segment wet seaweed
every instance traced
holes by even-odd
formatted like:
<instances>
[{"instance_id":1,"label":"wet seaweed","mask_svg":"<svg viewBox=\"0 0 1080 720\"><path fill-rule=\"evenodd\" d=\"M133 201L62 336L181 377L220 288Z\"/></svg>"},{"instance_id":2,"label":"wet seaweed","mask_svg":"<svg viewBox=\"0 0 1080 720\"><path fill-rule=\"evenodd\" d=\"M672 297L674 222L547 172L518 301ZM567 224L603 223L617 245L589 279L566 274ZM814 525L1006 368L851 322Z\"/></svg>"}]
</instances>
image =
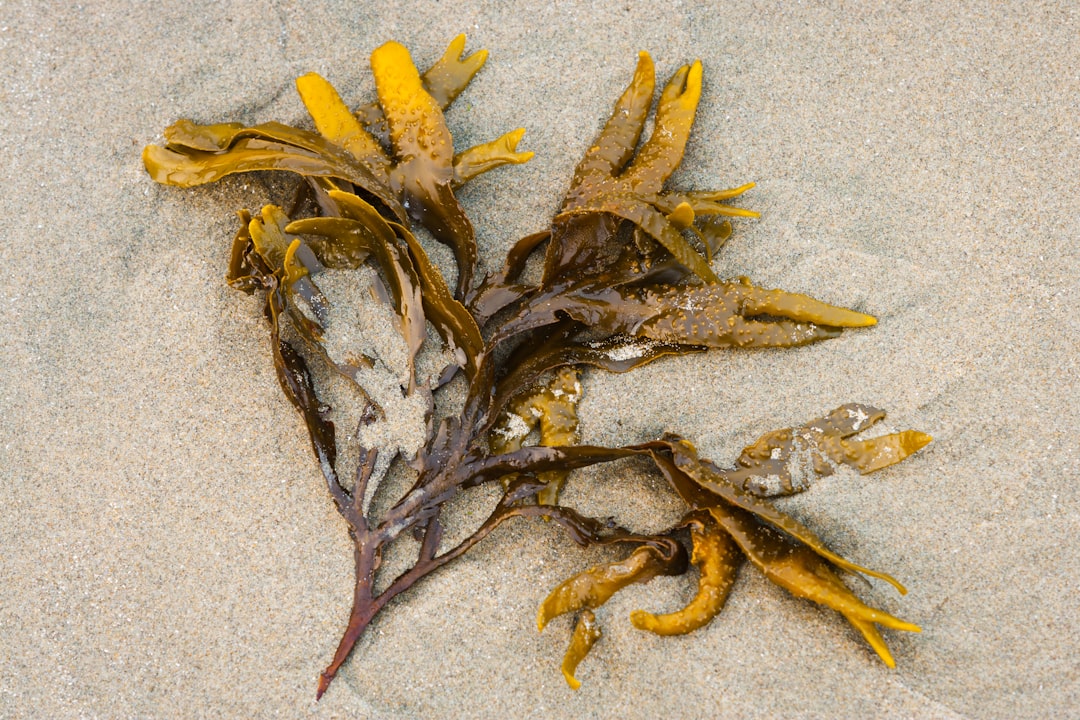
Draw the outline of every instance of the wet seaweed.
<instances>
[{"instance_id":1,"label":"wet seaweed","mask_svg":"<svg viewBox=\"0 0 1080 720\"><path fill-rule=\"evenodd\" d=\"M686 606L660 615L640 609L630 616L634 627L664 636L700 629L721 611L745 560L786 591L840 612L890 668L895 663L878 627L918 632L919 627L862 603L841 579L844 572L879 578L905 592L897 580L839 556L806 526L777 508L768 498L805 491L813 479L846 464L864 474L898 463L931 441L927 435L912 430L861 440L854 437L885 417L875 408L851 403L807 424L770 432L745 449L731 469L701 458L691 443L675 435L617 448L581 445L577 413L583 365L623 373L662 357L721 348L784 348L817 342L876 323L874 317L795 294L717 278L709 263L731 235L730 218L757 218L755 212L728 204L754 184L715 191L677 191L664 188L681 161L701 95L701 62L677 69L659 94L652 133L641 140L656 89L652 59L641 52L633 78L573 175L568 193L548 228L515 243L501 269L476 281L477 247L471 223L453 191L480 172L529 160L533 153L516 151L524 130L457 152L442 114L486 61L486 51L464 56L465 37L458 36L434 65L421 75L404 46L389 41L370 56L378 100L351 110L328 81L312 73L297 79L297 90L315 125L315 132L277 123L200 125L181 119L165 131L165 145L146 147L143 162L154 181L183 187L208 183L237 172L283 170L301 176L299 199L290 211L268 204L257 215L242 210L226 279L234 288L262 296L273 362L281 388L303 418L322 474L356 548L353 604L340 644L317 684L321 698L371 622L390 600L470 550L506 519L537 516L556 524L579 546L615 544L627 548L623 559L594 566L560 583L539 606L538 628L564 613L577 617L561 671L576 690L576 669L602 634L594 611L624 587L697 567L698 589ZM409 461L412 486L379 514L369 502L388 465L380 447L348 447L358 459L355 479L343 482L337 462L344 449L318 378L343 378L367 406L362 423L380 422L371 378L387 379L427 404L427 439ZM664 532L643 535L561 506L559 493L574 469L631 457L646 458L687 505L684 519ZM373 267L378 293L393 310L406 350L405 368L384 367L360 349L341 358L326 346L334 308L319 286L320 273ZM443 509L459 493L495 482L503 494L487 519L453 547L443 542ZM385 549L406 534L421 540L414 562L395 578L376 582ZM449 364L436 380L419 376L416 363L430 324L442 338ZM419 229L453 249L457 273L454 290L428 256ZM437 415L433 393L460 372L468 389L459 412ZM530 259L543 256L539 278L523 280Z\"/></svg>"}]
</instances>

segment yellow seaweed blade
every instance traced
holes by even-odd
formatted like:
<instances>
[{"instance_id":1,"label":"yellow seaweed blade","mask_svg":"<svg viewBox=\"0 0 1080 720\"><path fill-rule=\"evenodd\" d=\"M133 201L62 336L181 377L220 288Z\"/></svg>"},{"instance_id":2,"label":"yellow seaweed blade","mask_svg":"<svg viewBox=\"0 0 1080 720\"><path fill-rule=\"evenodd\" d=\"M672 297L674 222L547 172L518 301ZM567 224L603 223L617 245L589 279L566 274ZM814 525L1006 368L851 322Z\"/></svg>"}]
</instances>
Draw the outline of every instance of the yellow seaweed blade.
<instances>
[{"instance_id":1,"label":"yellow seaweed blade","mask_svg":"<svg viewBox=\"0 0 1080 720\"><path fill-rule=\"evenodd\" d=\"M466 41L466 34L460 34L451 41L442 57L423 74L422 79L424 86L436 101L445 109L465 88L478 71L482 68L488 57L488 51L483 49L463 58Z\"/></svg>"},{"instance_id":2,"label":"yellow seaweed blade","mask_svg":"<svg viewBox=\"0 0 1080 720\"><path fill-rule=\"evenodd\" d=\"M209 174L204 171L205 165L192 157L196 153L188 152L180 152L156 145L146 145L142 153L142 158L145 168L153 181L162 184L184 187L190 187L207 182L211 182L228 173L222 172L208 179L203 179L203 176Z\"/></svg>"},{"instance_id":3,"label":"yellow seaweed blade","mask_svg":"<svg viewBox=\"0 0 1080 720\"><path fill-rule=\"evenodd\" d=\"M873 620L866 619L861 613L840 611L852 626L860 633L883 662L890 668L895 668L895 660L884 639ZM839 594L852 595L851 591L831 569L823 564L816 569L816 575L823 580ZM921 632L921 628L913 624L898 621L902 626L888 625L893 628L915 632Z\"/></svg>"},{"instance_id":4,"label":"yellow seaweed blade","mask_svg":"<svg viewBox=\"0 0 1080 720\"><path fill-rule=\"evenodd\" d=\"M738 469L720 471L718 475L737 487L759 497L791 494L805 490L811 479L802 469L797 474L801 480L793 480L793 469L811 467L819 475L829 475L834 471L833 463L852 466L864 474L901 462L933 440L929 435L913 430L862 440L846 439L870 428L885 417L885 412L867 405L852 403L837 408L824 417L818 418L797 428L786 428L766 433L744 448L737 460Z\"/></svg>"},{"instance_id":5,"label":"yellow seaweed blade","mask_svg":"<svg viewBox=\"0 0 1080 720\"><path fill-rule=\"evenodd\" d=\"M721 508L709 508L718 522L727 528L721 516L725 512L748 514L768 525L781 531L835 565L851 572L860 573L886 581L903 594L907 592L903 585L888 574L858 565L832 551L810 529L794 518L778 510L772 503L748 493L731 483L723 476L703 465L696 457L681 452L675 459L678 466L700 486L724 499L727 503Z\"/></svg>"},{"instance_id":6,"label":"yellow seaweed blade","mask_svg":"<svg viewBox=\"0 0 1080 720\"><path fill-rule=\"evenodd\" d=\"M785 556L775 559L763 566L769 578L794 594L831 608L847 616L882 625L894 629L920 633L919 626L902 620L882 610L871 607L862 602L837 578L834 583L821 577L824 572L830 572L822 559L807 548L796 548Z\"/></svg>"},{"instance_id":7,"label":"yellow seaweed blade","mask_svg":"<svg viewBox=\"0 0 1080 720\"><path fill-rule=\"evenodd\" d=\"M184 148L209 152L215 152L227 149L239 133L243 132L244 128L243 124L237 122L206 125L197 124L188 119L180 119L168 127L164 132L167 147L175 149Z\"/></svg>"},{"instance_id":8,"label":"yellow seaweed blade","mask_svg":"<svg viewBox=\"0 0 1080 720\"><path fill-rule=\"evenodd\" d=\"M725 292L742 305L746 315L766 314L782 317L801 322L809 322L821 325L852 328L873 326L878 321L873 316L828 304L803 294L789 292L777 289L767 290L746 284L738 283L724 284Z\"/></svg>"},{"instance_id":9,"label":"yellow seaweed blade","mask_svg":"<svg viewBox=\"0 0 1080 720\"><path fill-rule=\"evenodd\" d=\"M841 453L840 457L834 457L833 459L855 467L861 473L866 474L900 462L930 443L933 439L930 435L914 430L907 430L901 432L863 440L837 440Z\"/></svg>"},{"instance_id":10,"label":"yellow seaweed blade","mask_svg":"<svg viewBox=\"0 0 1080 720\"><path fill-rule=\"evenodd\" d=\"M873 622L863 620L850 615L844 615L848 621L863 637L888 668L894 669L896 664L891 652L879 630Z\"/></svg>"},{"instance_id":11,"label":"yellow seaweed blade","mask_svg":"<svg viewBox=\"0 0 1080 720\"><path fill-rule=\"evenodd\" d=\"M593 613L586 609L580 615L563 661L561 668L564 678L571 689L576 690L580 688L581 682L575 677L575 670L602 635L601 631Z\"/></svg>"},{"instance_id":12,"label":"yellow seaweed blade","mask_svg":"<svg viewBox=\"0 0 1080 720\"><path fill-rule=\"evenodd\" d=\"M281 208L273 205L267 205L262 208L260 217L253 218L249 225L249 232L254 244L255 250L264 259L274 272L279 272L284 268L290 245L298 239L284 231L290 220Z\"/></svg>"},{"instance_id":13,"label":"yellow seaweed blade","mask_svg":"<svg viewBox=\"0 0 1080 720\"><path fill-rule=\"evenodd\" d=\"M755 211L728 205L718 201L736 197L755 187L756 183L751 182L735 188L714 191L666 192L658 196L655 202L656 207L663 212L670 213L679 205L683 203L689 204L694 213L701 216L718 215L733 217L743 217L756 218L760 217L760 213Z\"/></svg>"},{"instance_id":14,"label":"yellow seaweed blade","mask_svg":"<svg viewBox=\"0 0 1080 720\"><path fill-rule=\"evenodd\" d=\"M516 147L525 133L525 128L519 128L506 133L495 140L472 147L456 155L453 160L455 186L459 186L482 173L507 164L522 164L533 158L535 154L531 151L517 152Z\"/></svg>"},{"instance_id":15,"label":"yellow seaweed blade","mask_svg":"<svg viewBox=\"0 0 1080 720\"><path fill-rule=\"evenodd\" d=\"M722 610L734 583L737 571L744 559L737 546L728 534L711 521L696 523L690 527L693 546L691 562L699 569L699 580L697 593L685 607L673 613L658 615L640 610L634 611L630 618L633 625L639 629L665 636L686 634L706 625Z\"/></svg>"},{"instance_id":16,"label":"yellow seaweed blade","mask_svg":"<svg viewBox=\"0 0 1080 720\"><path fill-rule=\"evenodd\" d=\"M695 209L700 215L717 215L729 217L741 217L754 219L762 217L760 212L739 207L717 203L698 203Z\"/></svg>"},{"instance_id":17,"label":"yellow seaweed blade","mask_svg":"<svg viewBox=\"0 0 1080 720\"><path fill-rule=\"evenodd\" d=\"M709 265L705 257L686 241L666 216L662 214L650 204L631 194L625 193L613 193L590 198L588 202L562 212L555 220L573 215L593 213L608 213L633 223L663 246L678 261L708 283L718 283L719 280Z\"/></svg>"},{"instance_id":18,"label":"yellow seaweed blade","mask_svg":"<svg viewBox=\"0 0 1080 720\"><path fill-rule=\"evenodd\" d=\"M407 50L397 42L389 42L372 52L371 65L380 102L389 126L391 143L398 160L393 173L395 184L413 219L421 223L437 240L453 249L458 267L458 278L455 297L462 300L471 288L477 260L477 249L472 225L453 193L453 142L438 102L424 89L418 72Z\"/></svg>"},{"instance_id":19,"label":"yellow seaweed blade","mask_svg":"<svg viewBox=\"0 0 1080 720\"><path fill-rule=\"evenodd\" d=\"M337 146L314 134L268 123L256 128L244 128L246 135L238 139L228 148L219 152L209 152L182 147L175 149L149 145L143 150L143 162L152 179L159 183L183 187L189 187L214 182L230 174L257 171L290 171L306 177L339 178L357 184L374 195L396 216L404 218L404 210L384 182L373 175L370 169ZM280 127L290 132L278 132Z\"/></svg>"},{"instance_id":20,"label":"yellow seaweed blade","mask_svg":"<svg viewBox=\"0 0 1080 720\"><path fill-rule=\"evenodd\" d=\"M438 167L451 171L453 156L452 140L444 121L441 107L424 88L419 74L407 49L399 43L391 41L379 47L372 53L370 61L381 106L389 124L391 142L400 160L406 162L415 158L423 158Z\"/></svg>"},{"instance_id":21,"label":"yellow seaweed blade","mask_svg":"<svg viewBox=\"0 0 1080 720\"><path fill-rule=\"evenodd\" d=\"M639 152L633 163L621 177L643 195L656 194L662 190L663 185L681 162L694 120L701 94L702 68L700 61L695 61L692 66L680 68L670 79L661 96L657 108L654 130Z\"/></svg>"},{"instance_id":22,"label":"yellow seaweed blade","mask_svg":"<svg viewBox=\"0 0 1080 720\"><path fill-rule=\"evenodd\" d=\"M877 646L885 646L876 630L867 635L865 623L876 623L892 629L921 633L920 626L902 620L882 610L868 606L855 596L815 551L801 543L794 542L773 529L759 522L748 512L728 506L709 507L711 514L730 535L754 565L759 568L768 579L798 597L802 597L840 612L863 634L886 663L892 658L887 649L883 655Z\"/></svg>"},{"instance_id":23,"label":"yellow seaweed blade","mask_svg":"<svg viewBox=\"0 0 1080 720\"><path fill-rule=\"evenodd\" d=\"M810 323L781 319L764 321L745 317L745 285L727 283L714 283L698 286L668 288L647 297L654 313L633 330L636 335L663 342L699 345L709 347L786 347L806 344L838 335L839 330Z\"/></svg>"},{"instance_id":24,"label":"yellow seaweed blade","mask_svg":"<svg viewBox=\"0 0 1080 720\"><path fill-rule=\"evenodd\" d=\"M684 440L669 445L676 466L699 486L722 498L726 502L721 506L707 508L720 524L727 528L721 516L740 517L748 514L774 532L778 530L805 546L835 565L851 572L860 573L886 581L903 594L907 592L903 585L890 575L855 564L829 549L813 531L791 516L778 510L772 503L746 492L731 482L713 466L700 460L694 447Z\"/></svg>"},{"instance_id":25,"label":"yellow seaweed blade","mask_svg":"<svg viewBox=\"0 0 1080 720\"><path fill-rule=\"evenodd\" d=\"M372 172L381 177L386 177L389 161L375 139L365 130L340 97L333 85L313 71L296 79L296 86L302 100L313 120L319 133L328 140L345 148L358 160L364 163Z\"/></svg>"},{"instance_id":26,"label":"yellow seaweed blade","mask_svg":"<svg viewBox=\"0 0 1080 720\"><path fill-rule=\"evenodd\" d=\"M716 202L733 198L741 195L757 185L753 182L749 182L737 187L713 191L691 191L688 195L699 202Z\"/></svg>"},{"instance_id":27,"label":"yellow seaweed blade","mask_svg":"<svg viewBox=\"0 0 1080 720\"><path fill-rule=\"evenodd\" d=\"M580 189L590 186L603 179L608 179L621 171L630 159L639 140L652 99L655 86L654 66L651 58L647 52L641 51L632 80L615 105L612 113L598 137L578 165L567 198L566 207L577 199Z\"/></svg>"},{"instance_id":28,"label":"yellow seaweed blade","mask_svg":"<svg viewBox=\"0 0 1080 720\"><path fill-rule=\"evenodd\" d=\"M651 579L663 565L655 550L648 546L641 546L625 560L597 565L570 578L556 587L540 605L537 616L537 627L541 632L550 620L560 615L585 609L594 609L607 601L614 593L632 583Z\"/></svg>"},{"instance_id":29,"label":"yellow seaweed blade","mask_svg":"<svg viewBox=\"0 0 1080 720\"><path fill-rule=\"evenodd\" d=\"M473 77L485 63L488 55L487 50L481 50L466 57L462 57L466 40L463 33L452 40L443 56L420 77L424 87L441 108L446 109L467 86ZM382 146L390 146L389 128L384 113L378 103L372 102L359 106L354 114Z\"/></svg>"}]
</instances>

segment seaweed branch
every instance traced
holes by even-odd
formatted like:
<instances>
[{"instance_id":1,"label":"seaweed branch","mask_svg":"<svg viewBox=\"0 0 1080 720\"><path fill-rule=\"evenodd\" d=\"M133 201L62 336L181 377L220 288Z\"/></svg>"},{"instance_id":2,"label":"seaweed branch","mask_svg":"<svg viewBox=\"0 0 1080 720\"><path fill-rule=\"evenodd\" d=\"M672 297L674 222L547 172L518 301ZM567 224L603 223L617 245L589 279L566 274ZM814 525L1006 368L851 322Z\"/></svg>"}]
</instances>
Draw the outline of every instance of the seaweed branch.
<instances>
[{"instance_id":1,"label":"seaweed branch","mask_svg":"<svg viewBox=\"0 0 1080 720\"><path fill-rule=\"evenodd\" d=\"M465 553L511 517L542 517L561 526L576 545L620 544L625 558L590 568L560 584L539 606L538 628L565 613L578 617L561 671L575 690L577 667L600 637L599 607L625 586L699 568L698 592L684 608L663 614L637 610L630 619L637 628L663 635L690 633L720 613L744 559L789 592L840 612L889 666L895 664L878 627L916 632L920 628L861 602L840 579L843 571L879 578L905 592L894 578L841 557L804 525L773 506L768 497L805 491L813 478L846 464L865 474L895 464L930 442L929 436L912 430L863 440L854 437L885 417L878 409L851 403L803 426L770 432L744 450L732 469L701 459L691 443L674 435L613 449L580 444L577 413L582 365L623 373L667 355L695 353L714 348L783 348L816 342L876 323L874 317L797 294L717 278L710 262L732 233L729 218L754 218L758 214L728 203L753 187L752 183L717 191L671 191L665 186L682 159L701 94L701 62L677 69L658 96L653 132L641 140L655 90L653 60L641 52L633 79L574 173L566 198L548 228L514 244L501 269L476 281L477 248L471 223L453 191L474 176L498 166L526 162L533 153L516 151L523 129L472 148L456 150L442 114L486 61L485 51L464 57L465 36L458 36L441 59L421 75L404 46L389 41L370 56L378 100L351 110L328 81L312 73L297 79L297 90L315 124L315 132L275 123L199 125L182 119L165 131L165 146L144 149L146 169L157 182L185 186L212 182L233 173L270 170L296 173L304 184L293 210L267 205L256 216L242 210L226 279L239 290L262 293L273 361L282 390L303 419L331 497L354 542L355 571L352 610L335 654L318 681L322 696L371 622L390 600ZM370 502L392 449L356 446L357 472L351 483L338 477L344 440L337 435L319 378L342 378L367 405L363 423L379 422L378 383L392 383L428 408L428 436L411 461L413 485L385 510L374 515ZM685 518L664 533L642 534L582 515L559 503L560 490L574 469L633 457L647 458L686 504ZM321 273L373 268L378 292L395 314L405 350L404 369L372 357L361 347L342 355L326 339L342 319L319 285ZM498 482L503 495L486 520L455 546L443 546L442 510L460 492ZM376 582L385 548L408 532L420 540L415 561L380 590ZM423 377L416 365L430 325L440 334L450 365L435 379ZM468 388L461 413L435 418L433 392L459 372ZM457 268L454 290L428 256L419 229L453 249ZM524 280L529 259L543 255L539 278Z\"/></svg>"}]
</instances>

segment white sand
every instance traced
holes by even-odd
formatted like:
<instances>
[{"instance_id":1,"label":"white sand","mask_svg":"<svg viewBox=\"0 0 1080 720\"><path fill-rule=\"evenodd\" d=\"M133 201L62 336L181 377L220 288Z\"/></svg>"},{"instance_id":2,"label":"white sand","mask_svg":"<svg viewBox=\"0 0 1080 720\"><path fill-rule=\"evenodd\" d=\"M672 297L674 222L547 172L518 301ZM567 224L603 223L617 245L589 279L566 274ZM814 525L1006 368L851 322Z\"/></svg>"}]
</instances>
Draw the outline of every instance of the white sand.
<instances>
[{"instance_id":1,"label":"white sand","mask_svg":"<svg viewBox=\"0 0 1080 720\"><path fill-rule=\"evenodd\" d=\"M567 3L528 10L515 3L430 3L169 2L139 5L103 0L78 6L0 2L0 140L6 181L0 197L0 539L0 717L626 717L1065 717L1080 708L1080 543L1078 352L1080 348L1080 47L1075 4L924 3L874 9L750 3ZM661 77L695 57L705 65L705 93L678 187L711 188L758 181L745 202L764 217L738 223L717 270L874 313L881 325L806 349L749 353L719 352L661 362L626 376L586 375L582 430L590 443L634 443L671 429L693 438L703 454L724 463L763 431L804 421L851 400L886 408L889 427L924 429L936 442L909 461L868 478L839 473L783 505L854 561L891 572L909 586L904 598L877 581L858 590L864 598L924 627L922 635L886 632L899 666L888 671L838 615L792 598L747 567L721 618L686 638L658 639L633 630L626 617L633 608L671 609L689 593L686 580L663 579L623 592L598 613L606 635L578 672L584 688L571 693L557 671L569 630L565 618L536 634L534 608L556 582L606 555L578 551L548 524L512 524L387 608L322 701L314 703L315 680L333 652L351 599L351 548L313 461L301 422L276 385L257 303L223 285L236 208L257 208L281 189L254 175L191 191L159 187L146 178L138 153L175 119L306 122L291 81L306 70L324 73L351 103L373 97L366 56L387 38L405 42L421 64L433 61L458 31L492 52L489 64L448 115L462 147L522 125L536 160L480 178L461 193L490 268L516 238L544 227L582 153L632 73L638 49L651 50ZM660 479L631 464L582 472L566 495L579 509L656 530L679 516L678 506ZM461 509L482 518L488 494Z\"/></svg>"}]
</instances>

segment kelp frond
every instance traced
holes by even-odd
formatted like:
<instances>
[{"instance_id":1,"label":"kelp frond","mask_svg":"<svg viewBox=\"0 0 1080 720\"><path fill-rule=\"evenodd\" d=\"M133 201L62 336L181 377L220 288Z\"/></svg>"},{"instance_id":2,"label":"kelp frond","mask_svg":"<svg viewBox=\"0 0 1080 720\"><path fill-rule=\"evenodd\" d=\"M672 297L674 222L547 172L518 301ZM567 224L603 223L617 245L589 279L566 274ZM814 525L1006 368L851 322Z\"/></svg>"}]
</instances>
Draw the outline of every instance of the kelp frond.
<instances>
[{"instance_id":1,"label":"kelp frond","mask_svg":"<svg viewBox=\"0 0 1080 720\"><path fill-rule=\"evenodd\" d=\"M486 51L464 55L465 37L461 36L421 75L404 46L388 41L370 56L378 100L351 109L325 78L309 72L295 83L316 132L274 123L201 125L181 119L165 131L165 144L144 149L145 165L154 181L183 187L212 182L233 173L271 170L295 173L303 191L290 211L270 204L256 214L241 211L226 280L244 293L262 292L273 364L282 390L303 418L329 492L355 543L353 604L344 634L319 681L318 696L325 692L369 624L391 599L464 554L511 517L545 518L580 546L619 545L623 559L595 565L558 585L538 607L538 628L565 614L577 618L561 668L568 685L578 689L577 668L601 636L602 607L618 590L696 567L698 589L684 607L664 613L637 610L629 618L637 628L661 635L685 634L705 626L722 610L744 560L790 593L841 613L890 667L895 663L879 627L917 632L919 627L862 602L840 579L843 572L866 575L905 589L892 577L844 558L809 528L776 507L770 497L806 491L814 478L846 465L864 474L898 463L930 442L930 436L912 430L864 439L855 437L885 416L874 407L851 403L805 425L770 432L746 448L730 469L700 458L692 443L676 435L616 448L581 445L578 413L584 365L622 373L664 357L722 348L780 348L812 343L876 324L872 316L795 293L718 279L709 264L733 232L729 218L756 218L758 213L727 204L753 187L752 182L716 192L665 189L683 156L702 91L702 64L697 61L674 72L656 101L654 130L641 140L655 91L654 62L641 52L633 79L573 175L567 195L549 227L514 244L500 270L474 284L477 250L473 227L453 191L471 178L498 166L526 162L533 153L517 151L523 129L468 149L455 149L443 113L485 63ZM687 506L683 520L660 534L640 534L560 505L560 491L575 469L630 457L648 459ZM360 427L381 421L376 395L386 385L424 403L429 428L423 445L411 449L367 447L337 433L322 395L324 378L344 379L364 404ZM369 268L373 294L391 308L404 348L402 362L388 362L358 346L340 356L327 342L344 318L321 288L327 275ZM475 486L498 483L503 494L488 518L452 548L443 541L442 510L448 501ZM404 453L415 476L410 489L375 515L370 499L394 454ZM418 540L414 562L396 578L376 584L383 552L404 535ZM437 377L421 377L417 365L430 325L439 333L448 365ZM458 278L453 289L425 251L420 226L453 250ZM434 393L460 370L466 389L461 411L435 418ZM358 467L352 483L339 478L338 458L348 454ZM539 280L527 281L529 259L544 253Z\"/></svg>"},{"instance_id":2,"label":"kelp frond","mask_svg":"<svg viewBox=\"0 0 1080 720\"><path fill-rule=\"evenodd\" d=\"M329 81L312 72L297 79L297 89L316 126L318 134L274 122L248 128L238 123L202 126L182 119L166 130L166 146L147 146L142 157L151 176L160 183L189 186L213 182L231 173L264 170L283 170L314 178L330 178L350 184L355 191L373 196L393 219L404 223L408 216L453 250L458 266L458 297L463 297L470 288L477 258L474 230L452 190L473 177L501 165L526 162L533 153L515 151L524 129L515 130L494 141L456 153L441 110L456 97L483 63L486 53L461 62L450 58L459 57L465 41L461 35L452 42L446 56L421 77L404 46L390 41L372 52L371 65L379 98L378 113L366 109L354 116Z\"/></svg>"}]
</instances>

